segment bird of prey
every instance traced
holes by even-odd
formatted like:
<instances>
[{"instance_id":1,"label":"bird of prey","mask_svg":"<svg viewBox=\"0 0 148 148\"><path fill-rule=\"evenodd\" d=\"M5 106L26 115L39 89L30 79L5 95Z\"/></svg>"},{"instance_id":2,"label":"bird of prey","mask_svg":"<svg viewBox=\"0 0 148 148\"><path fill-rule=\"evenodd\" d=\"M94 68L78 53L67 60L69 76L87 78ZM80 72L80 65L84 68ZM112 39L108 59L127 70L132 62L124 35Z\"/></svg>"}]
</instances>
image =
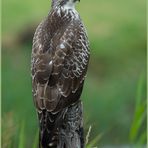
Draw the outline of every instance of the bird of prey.
<instances>
[{"instance_id":1,"label":"bird of prey","mask_svg":"<svg viewBox=\"0 0 148 148\"><path fill-rule=\"evenodd\" d=\"M33 96L34 103L37 111L39 122L39 148L84 148L83 134L82 105L80 99L87 70L89 59L89 43L86 31L81 19L78 13L75 8L75 3L81 0L52 0L51 9L47 17L40 23L35 32L33 40L32 54L31 59L31 64Z\"/></svg>"}]
</instances>

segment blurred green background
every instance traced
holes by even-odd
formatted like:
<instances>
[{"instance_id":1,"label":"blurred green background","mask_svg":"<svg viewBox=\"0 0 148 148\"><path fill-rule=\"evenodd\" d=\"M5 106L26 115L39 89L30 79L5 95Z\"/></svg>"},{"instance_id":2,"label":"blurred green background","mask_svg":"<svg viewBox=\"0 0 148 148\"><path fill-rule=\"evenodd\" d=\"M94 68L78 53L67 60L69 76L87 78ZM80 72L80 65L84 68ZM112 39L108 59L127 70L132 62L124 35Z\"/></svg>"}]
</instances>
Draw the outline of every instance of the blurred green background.
<instances>
[{"instance_id":1,"label":"blurred green background","mask_svg":"<svg viewBox=\"0 0 148 148\"><path fill-rule=\"evenodd\" d=\"M76 6L87 29L91 48L91 57L89 65L88 74L85 82L85 86L81 97L84 103L84 111L85 129L86 133L90 125L92 126L92 130L90 134L90 143L96 143L93 145L100 147L107 145L127 145L131 144L146 145L146 2L143 0L83 0ZM41 20L47 15L50 8L50 0L27 0L23 1L19 0L3 0L2 3L2 148L31 147L36 139L37 128L38 126L36 113L33 104L31 91L30 62L32 39L35 29Z\"/></svg>"}]
</instances>

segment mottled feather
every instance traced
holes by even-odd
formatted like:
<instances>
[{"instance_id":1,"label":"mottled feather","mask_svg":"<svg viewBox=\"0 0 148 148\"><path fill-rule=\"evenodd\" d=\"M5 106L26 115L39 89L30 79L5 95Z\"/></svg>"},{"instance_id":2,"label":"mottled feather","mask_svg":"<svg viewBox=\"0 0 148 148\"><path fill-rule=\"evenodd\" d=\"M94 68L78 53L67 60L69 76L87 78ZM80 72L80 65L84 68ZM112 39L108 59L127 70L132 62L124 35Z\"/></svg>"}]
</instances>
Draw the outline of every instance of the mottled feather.
<instances>
[{"instance_id":1,"label":"mottled feather","mask_svg":"<svg viewBox=\"0 0 148 148\"><path fill-rule=\"evenodd\" d=\"M49 14L40 24L37 28L33 39L32 56L32 62L31 66L32 76L33 96L35 105L38 113L40 123L40 127L41 132L40 137L44 142L41 143L47 143L42 139L45 139L44 135L48 134L55 138L46 141L52 141L56 139L59 125L58 121L62 119L66 113L67 109L66 108L73 104L77 102L80 98L87 69L89 60L89 44L85 28L78 14L75 9L70 9L64 8L64 3L61 4L59 0L59 4L53 3L52 9Z\"/></svg>"}]
</instances>

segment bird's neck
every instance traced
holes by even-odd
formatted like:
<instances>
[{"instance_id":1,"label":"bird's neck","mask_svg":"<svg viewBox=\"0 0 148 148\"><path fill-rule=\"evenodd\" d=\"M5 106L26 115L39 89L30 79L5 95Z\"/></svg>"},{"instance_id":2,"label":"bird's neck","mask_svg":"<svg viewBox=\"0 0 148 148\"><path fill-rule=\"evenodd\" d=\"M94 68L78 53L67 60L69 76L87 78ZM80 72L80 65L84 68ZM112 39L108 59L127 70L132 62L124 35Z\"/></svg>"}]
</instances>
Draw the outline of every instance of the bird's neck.
<instances>
[{"instance_id":1,"label":"bird's neck","mask_svg":"<svg viewBox=\"0 0 148 148\"><path fill-rule=\"evenodd\" d=\"M65 6L67 7L59 6L61 7L56 7L52 8L52 9L49 14L47 18L47 28L50 28L50 32L49 30L51 37L58 32L60 28L64 28L62 29L66 28L66 27L69 23L78 19L79 19L79 15L77 11L75 9L71 9L74 7L69 7ZM52 31L51 29L52 27Z\"/></svg>"},{"instance_id":2,"label":"bird's neck","mask_svg":"<svg viewBox=\"0 0 148 148\"><path fill-rule=\"evenodd\" d=\"M70 9L75 10L75 4L73 2L69 1L63 5L61 6L65 9Z\"/></svg>"},{"instance_id":3,"label":"bird's neck","mask_svg":"<svg viewBox=\"0 0 148 148\"><path fill-rule=\"evenodd\" d=\"M58 7L63 7L65 9L75 9L75 2L74 4L73 0L70 0L66 2L64 1L60 1L62 2L53 0L52 1L51 7L53 8Z\"/></svg>"},{"instance_id":4,"label":"bird's neck","mask_svg":"<svg viewBox=\"0 0 148 148\"><path fill-rule=\"evenodd\" d=\"M49 18L52 17L52 18L56 18L56 21L52 19L50 19L50 21L54 21L55 24L57 20L58 24L61 20L61 24L62 26L62 21L65 25L65 21L69 22L73 20L79 19L80 18L78 13L75 8L74 4L70 3L66 3L66 4L61 6L57 6L52 8L50 13L49 14Z\"/></svg>"},{"instance_id":5,"label":"bird's neck","mask_svg":"<svg viewBox=\"0 0 148 148\"><path fill-rule=\"evenodd\" d=\"M52 0L51 7L53 8L57 6L57 1Z\"/></svg>"}]
</instances>

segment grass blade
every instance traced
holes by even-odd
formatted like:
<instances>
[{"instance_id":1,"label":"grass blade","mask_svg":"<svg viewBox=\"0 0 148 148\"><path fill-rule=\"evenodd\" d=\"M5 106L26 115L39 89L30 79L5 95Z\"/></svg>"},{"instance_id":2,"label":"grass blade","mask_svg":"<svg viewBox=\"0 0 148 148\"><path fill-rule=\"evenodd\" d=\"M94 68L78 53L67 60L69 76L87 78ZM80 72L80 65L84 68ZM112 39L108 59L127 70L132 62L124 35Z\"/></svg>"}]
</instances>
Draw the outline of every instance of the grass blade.
<instances>
[{"instance_id":1,"label":"grass blade","mask_svg":"<svg viewBox=\"0 0 148 148\"><path fill-rule=\"evenodd\" d=\"M96 147L96 145L101 138L102 138L103 134L100 134L97 136L92 140L90 142L86 147L87 148L91 148Z\"/></svg>"},{"instance_id":2,"label":"grass blade","mask_svg":"<svg viewBox=\"0 0 148 148\"><path fill-rule=\"evenodd\" d=\"M19 143L18 148L25 148L25 135L24 131L25 129L25 125L24 120L21 125L20 133L19 138Z\"/></svg>"},{"instance_id":3,"label":"grass blade","mask_svg":"<svg viewBox=\"0 0 148 148\"><path fill-rule=\"evenodd\" d=\"M39 130L36 131L38 132L36 132L33 144L32 148L37 148L38 147L39 135Z\"/></svg>"},{"instance_id":4,"label":"grass blade","mask_svg":"<svg viewBox=\"0 0 148 148\"><path fill-rule=\"evenodd\" d=\"M136 144L134 143L138 144L140 141L144 141L139 139L144 139L142 135L144 135L144 132L140 134L140 131L144 122L146 118L146 99L143 98L143 92L145 83L144 79L145 81L145 79L144 75L141 75L141 76L138 83L137 92L136 98L135 111L134 116L131 127L129 135L129 139L132 144ZM144 142L142 143L140 144L142 144L146 143Z\"/></svg>"}]
</instances>

